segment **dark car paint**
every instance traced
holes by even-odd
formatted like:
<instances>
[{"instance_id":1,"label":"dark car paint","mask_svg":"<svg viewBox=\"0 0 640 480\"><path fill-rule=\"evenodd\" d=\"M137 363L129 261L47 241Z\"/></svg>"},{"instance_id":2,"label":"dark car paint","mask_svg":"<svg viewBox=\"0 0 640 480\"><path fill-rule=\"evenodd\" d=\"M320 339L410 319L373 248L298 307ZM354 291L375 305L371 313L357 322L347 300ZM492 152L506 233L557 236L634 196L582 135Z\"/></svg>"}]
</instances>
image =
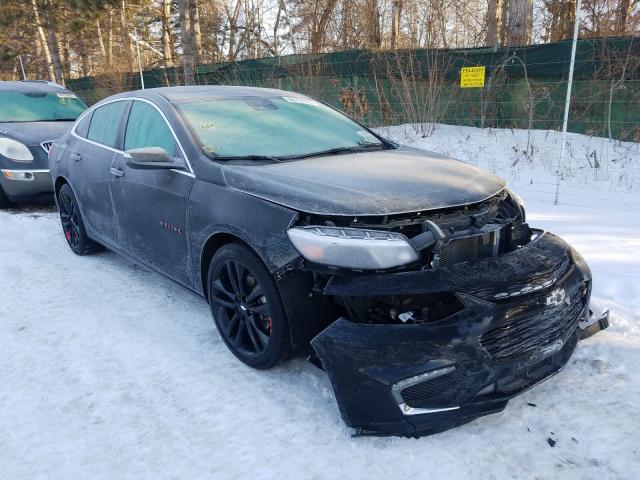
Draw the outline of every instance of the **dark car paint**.
<instances>
[{"instance_id":1,"label":"dark car paint","mask_svg":"<svg viewBox=\"0 0 640 480\"><path fill-rule=\"evenodd\" d=\"M504 188L503 182L472 167L426 153L422 161L415 151L402 150L338 156L272 165L256 163L253 167L215 161L205 156L168 97L175 101L187 101L207 95L278 94L249 88L187 87L126 93L111 97L107 101L143 98L155 104L170 122L189 162L183 170L134 170L125 163L121 150L123 131L121 127L116 149L102 148L68 133L56 142L56 151L51 161L55 183L69 182L75 193L90 237L204 295L204 282L212 249L236 238L253 248L276 279L287 311L294 347L301 350L310 340L331 378L342 414L348 424L380 433L418 434L437 431L503 408L509 396L485 398L476 404L470 399L457 411L406 419L390 398L389 385L408 376L431 368L431 362L463 362L470 381L460 385L469 392L484 382L503 380L533 367L520 364L496 367L477 344L478 336L506 313L486 298L487 293L513 278L522 277L525 282L537 281L552 271L558 259L549 252L537 251L535 245L511 256L484 259L469 270L469 265L455 265L448 270L411 272L392 274L334 276L323 291L316 288L313 274L301 269L303 262L285 233L303 212L352 215L356 212L414 212L422 209L447 206L446 195L452 194L452 204L480 201ZM440 288L458 290L468 308L439 325L368 325L337 319L333 295L370 295L380 292L418 293ZM420 169L422 165L432 165L446 186L430 184L427 175L423 192L416 184L407 194L399 187L412 173L403 171L390 181L380 178L385 166L392 173L399 163L405 168ZM573 348L568 339L565 348L543 360L546 378L565 364ZM575 289L591 276L577 254L573 256L573 273L566 286ZM394 191L393 206L374 210L372 204L386 197L383 191L366 195L367 174L374 185ZM351 189L347 179L334 178L346 169L352 171L357 164L359 176L351 176ZM560 239L556 239L557 252L571 250ZM369 173L364 158L377 158ZM439 191L436 200L425 200L432 189ZM110 175L111 168L121 169L122 176ZM350 199L341 208L339 196ZM474 290L472 280L485 283ZM80 154L80 160L71 160L71 154ZM324 180L327 196L321 195ZM477 178L478 186L467 190ZM456 172L466 178L455 180ZM546 236L545 242L558 237Z\"/></svg>"},{"instance_id":2,"label":"dark car paint","mask_svg":"<svg viewBox=\"0 0 640 480\"><path fill-rule=\"evenodd\" d=\"M296 161L256 166L229 165L224 167L225 180L230 187L288 207L292 209L312 214L362 216L398 214L477 203L495 195L506 186L503 180L472 165L430 152L401 148L396 149L311 158Z\"/></svg>"},{"instance_id":3,"label":"dark car paint","mask_svg":"<svg viewBox=\"0 0 640 480\"><path fill-rule=\"evenodd\" d=\"M31 162L17 162L0 155L0 169L15 170L40 171L49 170L48 156L41 144L44 142L53 141L66 133L73 125L75 121L46 121L42 122L0 122L0 136L16 140L26 145L35 159ZM36 196L52 193L51 181L47 172L40 172L36 177L36 181L30 182L3 181L4 189L11 200L18 201L28 200ZM60 86L50 84L46 82L0 82L0 91L11 92L38 93L59 93L72 94L72 92Z\"/></svg>"}]
</instances>

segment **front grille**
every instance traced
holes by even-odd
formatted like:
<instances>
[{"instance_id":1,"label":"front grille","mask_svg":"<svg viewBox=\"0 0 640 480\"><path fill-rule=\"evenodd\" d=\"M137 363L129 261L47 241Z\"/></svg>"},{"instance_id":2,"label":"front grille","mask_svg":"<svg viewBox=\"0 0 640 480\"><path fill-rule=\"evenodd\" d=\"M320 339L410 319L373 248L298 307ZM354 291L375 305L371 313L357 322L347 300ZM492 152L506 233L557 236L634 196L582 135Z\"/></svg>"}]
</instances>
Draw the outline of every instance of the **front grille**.
<instances>
[{"instance_id":1,"label":"front grille","mask_svg":"<svg viewBox=\"0 0 640 480\"><path fill-rule=\"evenodd\" d=\"M541 307L533 311L525 311L513 314L482 335L481 340L482 345L496 362L511 361L535 355L556 342L565 340L574 332L585 310L584 296L579 288L566 296L570 303L564 302L552 307Z\"/></svg>"},{"instance_id":2,"label":"front grille","mask_svg":"<svg viewBox=\"0 0 640 480\"><path fill-rule=\"evenodd\" d=\"M403 399L406 404L414 408L428 408L443 407L450 406L446 403L452 403L451 398L455 399L460 385L461 377L459 369L457 369L452 372L441 376L412 385L402 390L401 394Z\"/></svg>"},{"instance_id":3,"label":"front grille","mask_svg":"<svg viewBox=\"0 0 640 480\"><path fill-rule=\"evenodd\" d=\"M495 392L504 394L513 395L520 393L552 375L560 370L568 361L576 346L578 339L577 335L572 335L567 341L559 352L554 355L539 362L521 371L516 375L502 379L497 382Z\"/></svg>"},{"instance_id":4,"label":"front grille","mask_svg":"<svg viewBox=\"0 0 640 480\"><path fill-rule=\"evenodd\" d=\"M486 233L486 234L471 236L452 240L443 246L439 255L439 265L444 267L459 263L477 259L481 257L490 255L492 251L493 237L493 233Z\"/></svg>"},{"instance_id":5,"label":"front grille","mask_svg":"<svg viewBox=\"0 0 640 480\"><path fill-rule=\"evenodd\" d=\"M41 146L46 153L48 154L54 142L52 141L45 141L41 143Z\"/></svg>"}]
</instances>

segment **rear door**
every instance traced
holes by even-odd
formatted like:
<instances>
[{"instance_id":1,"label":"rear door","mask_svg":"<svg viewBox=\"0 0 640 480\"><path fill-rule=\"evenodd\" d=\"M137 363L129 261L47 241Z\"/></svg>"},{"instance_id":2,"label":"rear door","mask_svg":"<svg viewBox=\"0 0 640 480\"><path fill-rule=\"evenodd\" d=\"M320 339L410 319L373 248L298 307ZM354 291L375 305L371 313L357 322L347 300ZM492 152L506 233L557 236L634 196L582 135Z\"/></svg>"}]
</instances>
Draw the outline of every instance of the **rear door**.
<instances>
[{"instance_id":1,"label":"rear door","mask_svg":"<svg viewBox=\"0 0 640 480\"><path fill-rule=\"evenodd\" d=\"M133 100L129 113L123 140L123 150L150 147L161 147L177 162L177 168L173 170L161 169L155 170L130 168L123 153L117 154L112 167L114 173L111 177L111 188L118 228L130 255L157 269L180 283L191 286L192 282L189 266L189 254L186 230L186 208L188 196L194 182L194 177L169 124L157 106L149 101Z\"/></svg>"},{"instance_id":2,"label":"rear door","mask_svg":"<svg viewBox=\"0 0 640 480\"><path fill-rule=\"evenodd\" d=\"M86 224L90 232L106 242L115 244L117 240L117 233L114 217L114 212L109 183L110 179L110 170L113 161L118 152L117 148L123 114L127 101L116 101L96 108L92 113L88 129L74 132L74 142L70 144L68 151L69 176L80 206Z\"/></svg>"}]
</instances>

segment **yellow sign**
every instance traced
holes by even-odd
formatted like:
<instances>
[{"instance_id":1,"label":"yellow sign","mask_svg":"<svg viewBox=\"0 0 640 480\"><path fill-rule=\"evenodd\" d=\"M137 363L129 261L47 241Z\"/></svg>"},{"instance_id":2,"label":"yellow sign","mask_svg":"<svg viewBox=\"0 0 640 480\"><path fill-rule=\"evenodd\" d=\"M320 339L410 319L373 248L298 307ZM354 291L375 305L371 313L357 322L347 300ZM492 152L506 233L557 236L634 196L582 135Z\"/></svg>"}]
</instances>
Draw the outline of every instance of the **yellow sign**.
<instances>
[{"instance_id":1,"label":"yellow sign","mask_svg":"<svg viewBox=\"0 0 640 480\"><path fill-rule=\"evenodd\" d=\"M480 88L484 87L485 77L485 66L479 66L477 67L466 67L461 69L460 84L460 88Z\"/></svg>"}]
</instances>

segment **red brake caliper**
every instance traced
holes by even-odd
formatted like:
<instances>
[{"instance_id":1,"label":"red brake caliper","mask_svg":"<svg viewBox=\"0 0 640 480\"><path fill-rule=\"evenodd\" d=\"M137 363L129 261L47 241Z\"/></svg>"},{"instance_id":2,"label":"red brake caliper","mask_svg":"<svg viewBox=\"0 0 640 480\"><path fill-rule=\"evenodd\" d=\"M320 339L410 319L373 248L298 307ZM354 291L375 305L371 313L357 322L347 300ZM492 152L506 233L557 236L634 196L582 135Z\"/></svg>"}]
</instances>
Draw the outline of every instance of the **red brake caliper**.
<instances>
[{"instance_id":1,"label":"red brake caliper","mask_svg":"<svg viewBox=\"0 0 640 480\"><path fill-rule=\"evenodd\" d=\"M70 241L71 237L71 231L69 230L65 232L65 236L67 241Z\"/></svg>"}]
</instances>

